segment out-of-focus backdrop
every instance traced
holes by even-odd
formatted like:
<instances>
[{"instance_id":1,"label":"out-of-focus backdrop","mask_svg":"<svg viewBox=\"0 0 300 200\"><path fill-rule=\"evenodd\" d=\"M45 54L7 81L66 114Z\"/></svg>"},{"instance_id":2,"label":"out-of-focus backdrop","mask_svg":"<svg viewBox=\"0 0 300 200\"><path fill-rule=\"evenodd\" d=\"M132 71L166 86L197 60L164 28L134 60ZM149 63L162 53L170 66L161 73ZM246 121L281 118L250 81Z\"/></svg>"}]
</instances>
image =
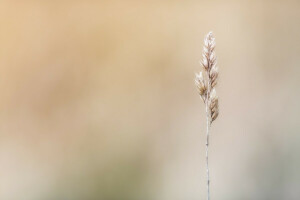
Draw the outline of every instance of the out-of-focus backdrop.
<instances>
[{"instance_id":1,"label":"out-of-focus backdrop","mask_svg":"<svg viewBox=\"0 0 300 200\"><path fill-rule=\"evenodd\" d=\"M201 57L204 34L212 30L216 38L220 77L217 89L220 101L220 114L212 128L210 151L211 185L211 199L234 200L300 200L300 133L299 115L300 57L300 1L118 1L8 1L0 2L0 200L192 200L205 199L206 194L205 149L205 119L204 106L197 93L194 83L194 73L202 69L198 63Z\"/></svg>"}]
</instances>

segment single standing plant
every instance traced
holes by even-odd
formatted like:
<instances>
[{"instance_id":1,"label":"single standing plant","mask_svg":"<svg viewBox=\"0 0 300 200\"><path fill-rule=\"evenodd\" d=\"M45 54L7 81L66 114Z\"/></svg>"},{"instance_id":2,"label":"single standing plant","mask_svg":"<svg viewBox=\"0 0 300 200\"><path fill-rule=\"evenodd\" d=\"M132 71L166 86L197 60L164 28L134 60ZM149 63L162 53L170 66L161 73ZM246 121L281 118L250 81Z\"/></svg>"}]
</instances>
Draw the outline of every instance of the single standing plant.
<instances>
[{"instance_id":1,"label":"single standing plant","mask_svg":"<svg viewBox=\"0 0 300 200\"><path fill-rule=\"evenodd\" d=\"M219 113L218 98L216 94L215 85L216 87L218 76L218 69L216 60L215 49L215 39L210 31L206 36L204 40L203 57L201 64L203 67L203 74L202 71L198 74L196 74L195 83L198 89L199 94L201 98L205 104L206 116L206 123L207 121L206 128L206 160L207 182L207 200L211 199L210 198L210 186L209 188L210 180L209 176L208 155L209 139L210 129L212 122L217 118Z\"/></svg>"}]
</instances>

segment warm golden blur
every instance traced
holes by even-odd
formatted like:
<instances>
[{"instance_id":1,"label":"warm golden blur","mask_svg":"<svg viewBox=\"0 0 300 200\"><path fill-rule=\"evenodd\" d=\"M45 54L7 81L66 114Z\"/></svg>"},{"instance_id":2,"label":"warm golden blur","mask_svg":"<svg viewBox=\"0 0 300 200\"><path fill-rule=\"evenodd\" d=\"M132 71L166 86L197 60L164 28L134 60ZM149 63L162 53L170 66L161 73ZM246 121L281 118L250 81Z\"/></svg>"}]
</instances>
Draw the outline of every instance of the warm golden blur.
<instances>
[{"instance_id":1,"label":"warm golden blur","mask_svg":"<svg viewBox=\"0 0 300 200\"><path fill-rule=\"evenodd\" d=\"M299 157L300 145L299 101L300 71L300 1L193 1L103 1L30 1L2 0L0 6L0 200L192 200L205 199L206 194L205 167L205 117L204 106L194 85L194 73L199 71L204 34L211 30L215 33L220 74L218 89L220 113L212 128L210 152L211 198L223 200L300 200L300 161Z\"/></svg>"}]
</instances>

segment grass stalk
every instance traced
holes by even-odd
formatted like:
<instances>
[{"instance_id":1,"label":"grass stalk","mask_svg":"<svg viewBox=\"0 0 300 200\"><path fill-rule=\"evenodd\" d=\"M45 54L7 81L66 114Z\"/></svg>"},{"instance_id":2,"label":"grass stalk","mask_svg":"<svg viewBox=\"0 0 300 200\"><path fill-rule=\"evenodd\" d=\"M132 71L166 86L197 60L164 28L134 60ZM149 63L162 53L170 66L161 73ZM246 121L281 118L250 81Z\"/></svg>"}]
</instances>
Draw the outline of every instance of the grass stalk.
<instances>
[{"instance_id":1,"label":"grass stalk","mask_svg":"<svg viewBox=\"0 0 300 200\"><path fill-rule=\"evenodd\" d=\"M195 82L198 89L199 94L201 98L205 104L206 118L206 161L207 183L207 200L210 200L210 184L209 167L208 163L209 159L208 153L209 147L209 142L210 130L212 122L218 117L219 111L218 98L216 94L215 86L217 85L218 73L218 68L216 64L215 45L215 39L210 31L206 36L204 40L203 57L201 64L203 68L203 73L202 71L198 74L196 74Z\"/></svg>"}]
</instances>

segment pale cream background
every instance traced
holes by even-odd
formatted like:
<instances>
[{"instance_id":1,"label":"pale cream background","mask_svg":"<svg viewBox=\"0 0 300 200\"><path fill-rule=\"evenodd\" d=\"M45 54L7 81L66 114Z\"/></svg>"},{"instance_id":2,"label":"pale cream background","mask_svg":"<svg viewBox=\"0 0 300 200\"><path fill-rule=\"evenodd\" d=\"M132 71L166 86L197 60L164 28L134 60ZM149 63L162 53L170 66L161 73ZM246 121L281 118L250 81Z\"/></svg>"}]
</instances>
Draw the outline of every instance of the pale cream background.
<instances>
[{"instance_id":1,"label":"pale cream background","mask_svg":"<svg viewBox=\"0 0 300 200\"><path fill-rule=\"evenodd\" d=\"M234 200L296 200L300 198L299 148L300 142L299 106L300 38L300 3L296 1L136 1L26 1L8 0L0 2L0 200L197 200L206 198L205 173L205 120L204 107L194 86L194 73L201 69L199 63L204 35L212 29L216 38L220 78L217 90L220 100L220 115L212 129L210 152L211 180L211 199Z\"/></svg>"}]
</instances>

